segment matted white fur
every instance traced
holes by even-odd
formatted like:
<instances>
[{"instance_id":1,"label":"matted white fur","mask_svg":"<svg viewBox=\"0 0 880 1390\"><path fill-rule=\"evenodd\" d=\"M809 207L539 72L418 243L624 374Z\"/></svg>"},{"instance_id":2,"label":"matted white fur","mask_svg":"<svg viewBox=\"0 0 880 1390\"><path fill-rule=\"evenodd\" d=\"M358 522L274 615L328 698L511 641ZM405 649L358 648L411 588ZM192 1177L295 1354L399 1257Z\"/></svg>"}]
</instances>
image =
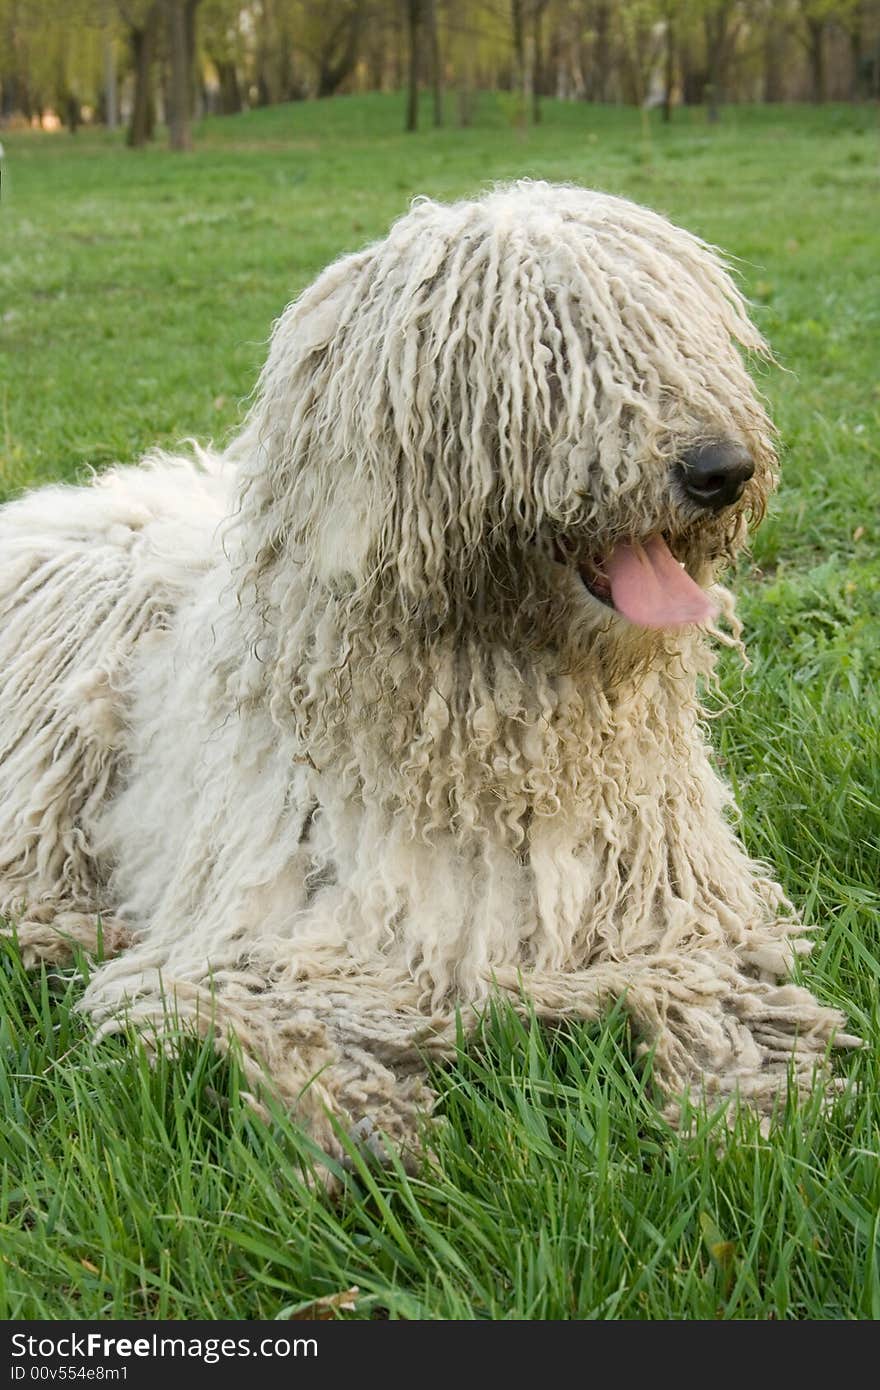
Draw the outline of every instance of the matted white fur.
<instances>
[{"instance_id":1,"label":"matted white fur","mask_svg":"<svg viewBox=\"0 0 880 1390\"><path fill-rule=\"evenodd\" d=\"M785 978L805 937L781 890L746 856L730 825L728 791L710 766L697 685L712 672L711 631L636 628L587 589L578 568L619 543L663 535L697 583L710 588L760 515L776 469L771 428L739 352L767 353L725 268L711 248L643 207L576 188L524 182L454 206L419 201L382 242L332 264L278 320L254 408L225 455L155 456L78 488L43 488L0 511L0 903L29 961L60 958L73 941L120 952L94 971L82 1005L104 1032L130 1017L149 1034L176 1017L223 1042L235 1036L254 1080L267 1075L328 1151L339 1151L331 1118L403 1139L431 1098L423 1080L425 1058L453 1052L457 1008L469 1024L492 988L529 1000L541 1018L591 1018L622 997L671 1106L686 1088L743 1096L769 1111L789 1077L808 1087L843 1019ZM740 503L711 515L687 500L674 467L686 448L721 437L747 446L757 469Z\"/></svg>"}]
</instances>

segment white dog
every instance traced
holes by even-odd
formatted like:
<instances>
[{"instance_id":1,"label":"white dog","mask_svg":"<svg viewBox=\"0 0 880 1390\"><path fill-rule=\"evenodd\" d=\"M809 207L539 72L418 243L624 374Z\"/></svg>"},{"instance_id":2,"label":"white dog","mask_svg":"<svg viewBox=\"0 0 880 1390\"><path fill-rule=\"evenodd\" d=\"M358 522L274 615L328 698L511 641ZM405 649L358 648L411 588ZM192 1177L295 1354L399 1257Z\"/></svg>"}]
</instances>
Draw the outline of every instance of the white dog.
<instances>
[{"instance_id":1,"label":"white dog","mask_svg":"<svg viewBox=\"0 0 880 1390\"><path fill-rule=\"evenodd\" d=\"M104 1031L129 1018L149 1032L179 1021L239 1042L250 1073L269 1077L327 1149L338 1151L338 1122L403 1138L430 1097L423 1080L424 1059L454 1050L456 1009L472 1022L492 988L548 1017L592 1018L621 997L670 1103L686 1089L740 1095L769 1110L789 1077L807 1088L843 1020L785 977L805 938L781 890L745 854L728 822L729 794L710 765L697 690L712 668L709 637L733 603L715 579L739 548L774 482L773 433L738 351L767 352L725 268L707 245L640 206L575 188L524 183L452 206L420 201L381 242L332 264L278 321L253 412L227 452L116 469L84 488L42 488L0 511L0 905L28 960L60 958L76 942L111 956L93 974L83 1004Z\"/></svg>"}]
</instances>

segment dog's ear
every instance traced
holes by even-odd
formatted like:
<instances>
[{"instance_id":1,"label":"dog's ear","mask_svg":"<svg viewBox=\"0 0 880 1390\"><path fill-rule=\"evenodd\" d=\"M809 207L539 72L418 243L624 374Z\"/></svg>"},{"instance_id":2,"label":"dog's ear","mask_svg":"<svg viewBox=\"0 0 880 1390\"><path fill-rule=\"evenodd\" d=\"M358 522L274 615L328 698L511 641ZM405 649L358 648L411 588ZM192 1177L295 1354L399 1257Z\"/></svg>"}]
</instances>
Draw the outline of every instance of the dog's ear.
<instances>
[{"instance_id":1,"label":"dog's ear","mask_svg":"<svg viewBox=\"0 0 880 1390\"><path fill-rule=\"evenodd\" d=\"M232 448L240 463L243 492L242 520L250 518L262 533L268 551L282 542L326 584L361 582L371 568L370 556L376 542L374 485L359 452L340 440L340 422L345 413L337 398L340 374L333 361L344 353L344 326L359 298L359 286L369 260L369 251L344 257L326 269L282 314L273 330L270 352L246 426Z\"/></svg>"},{"instance_id":2,"label":"dog's ear","mask_svg":"<svg viewBox=\"0 0 880 1390\"><path fill-rule=\"evenodd\" d=\"M350 300L352 278L365 258L365 253L346 256L329 266L285 311L276 324L273 333L270 357L277 355L288 361L292 357L299 359L327 347L335 336L346 305Z\"/></svg>"},{"instance_id":3,"label":"dog's ear","mask_svg":"<svg viewBox=\"0 0 880 1390\"><path fill-rule=\"evenodd\" d=\"M331 341L336 331L345 300L343 287L339 286L317 304L299 316L293 330L295 334L297 345L302 353L316 352L326 348Z\"/></svg>"}]
</instances>

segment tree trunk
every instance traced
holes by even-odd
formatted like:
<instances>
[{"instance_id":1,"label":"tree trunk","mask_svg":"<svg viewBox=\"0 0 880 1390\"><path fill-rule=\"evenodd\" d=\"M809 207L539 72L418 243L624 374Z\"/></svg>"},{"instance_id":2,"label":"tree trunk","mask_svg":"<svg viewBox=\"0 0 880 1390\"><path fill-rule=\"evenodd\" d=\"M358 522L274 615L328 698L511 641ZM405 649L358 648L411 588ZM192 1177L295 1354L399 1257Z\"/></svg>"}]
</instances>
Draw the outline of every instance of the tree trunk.
<instances>
[{"instance_id":1,"label":"tree trunk","mask_svg":"<svg viewBox=\"0 0 880 1390\"><path fill-rule=\"evenodd\" d=\"M392 11L393 19L393 41L391 47L391 57L392 67L391 82L392 90L398 91L403 87L407 68L407 41L408 19L399 6L395 6Z\"/></svg>"},{"instance_id":2,"label":"tree trunk","mask_svg":"<svg viewBox=\"0 0 880 1390\"><path fill-rule=\"evenodd\" d=\"M783 66L784 35L779 25L774 22L772 18L768 18L764 40L763 65L764 69L763 98L766 103L778 103L784 99Z\"/></svg>"},{"instance_id":3,"label":"tree trunk","mask_svg":"<svg viewBox=\"0 0 880 1390\"><path fill-rule=\"evenodd\" d=\"M675 73L675 30L672 7L670 5L666 12L664 83L663 118L665 123L671 122L672 112L673 92Z\"/></svg>"},{"instance_id":4,"label":"tree trunk","mask_svg":"<svg viewBox=\"0 0 880 1390\"><path fill-rule=\"evenodd\" d=\"M452 13L452 34L457 36L454 41L454 63L457 76L457 105L458 123L463 129L472 125L474 105L474 44L468 24L468 7L467 0L459 0Z\"/></svg>"},{"instance_id":5,"label":"tree trunk","mask_svg":"<svg viewBox=\"0 0 880 1390\"><path fill-rule=\"evenodd\" d=\"M270 105L277 99L276 95L273 68L273 56L276 45L273 6L269 0L262 0L255 23L256 27L255 36L255 83L257 90L257 105L261 107Z\"/></svg>"},{"instance_id":6,"label":"tree trunk","mask_svg":"<svg viewBox=\"0 0 880 1390\"><path fill-rule=\"evenodd\" d=\"M189 100L188 111L190 118L197 118L201 115L202 97L202 84L197 65L197 10L201 0L184 0L184 23L186 42L186 51L188 67L188 96Z\"/></svg>"},{"instance_id":7,"label":"tree trunk","mask_svg":"<svg viewBox=\"0 0 880 1390\"><path fill-rule=\"evenodd\" d=\"M297 85L295 72L294 55L287 34L282 30L280 37L278 60L278 85L280 100L286 102L295 99L295 93Z\"/></svg>"},{"instance_id":8,"label":"tree trunk","mask_svg":"<svg viewBox=\"0 0 880 1390\"><path fill-rule=\"evenodd\" d=\"M20 85L20 65L18 49L17 9L12 6L4 6L3 26L0 36L0 116L7 118L15 114L19 107Z\"/></svg>"},{"instance_id":9,"label":"tree trunk","mask_svg":"<svg viewBox=\"0 0 880 1390\"><path fill-rule=\"evenodd\" d=\"M243 109L243 103L236 65L233 59L220 59L214 56L212 60L217 73L219 88L220 110L221 114L239 114Z\"/></svg>"},{"instance_id":10,"label":"tree trunk","mask_svg":"<svg viewBox=\"0 0 880 1390\"><path fill-rule=\"evenodd\" d=\"M864 13L861 6L857 6L847 33L849 43L851 72L850 81L850 101L857 102L861 99L862 91L862 72L864 61L864 36L863 27Z\"/></svg>"},{"instance_id":11,"label":"tree trunk","mask_svg":"<svg viewBox=\"0 0 880 1390\"><path fill-rule=\"evenodd\" d=\"M515 67L514 86L518 85L522 81L522 77L525 67L525 41L523 8L524 0L511 0L511 16L512 36Z\"/></svg>"},{"instance_id":12,"label":"tree trunk","mask_svg":"<svg viewBox=\"0 0 880 1390\"><path fill-rule=\"evenodd\" d=\"M427 22L431 72L433 111L433 122L436 127L443 127L443 75L440 55L436 0L425 0L425 15Z\"/></svg>"},{"instance_id":13,"label":"tree trunk","mask_svg":"<svg viewBox=\"0 0 880 1390\"><path fill-rule=\"evenodd\" d=\"M412 133L418 129L419 82L420 64L421 16L421 0L407 0L407 10L409 54L408 95L405 130Z\"/></svg>"},{"instance_id":14,"label":"tree trunk","mask_svg":"<svg viewBox=\"0 0 880 1390\"><path fill-rule=\"evenodd\" d=\"M357 65L357 43L353 38L347 51L336 62L332 62L328 55L322 55L319 61L319 66L317 96L322 99L333 96L341 85L350 75Z\"/></svg>"},{"instance_id":15,"label":"tree trunk","mask_svg":"<svg viewBox=\"0 0 880 1390\"><path fill-rule=\"evenodd\" d=\"M708 68L708 78L705 94L710 122L717 122L725 97L725 85L728 47L729 43L729 21L731 7L729 3L722 3L707 9L704 15L704 22Z\"/></svg>"},{"instance_id":16,"label":"tree trunk","mask_svg":"<svg viewBox=\"0 0 880 1390\"><path fill-rule=\"evenodd\" d=\"M521 97L521 107L520 118L524 123L529 120L534 98L534 31L528 22L532 17L532 12L527 8L530 0L511 0L511 23L515 66L512 84L514 90L519 90Z\"/></svg>"},{"instance_id":17,"label":"tree trunk","mask_svg":"<svg viewBox=\"0 0 880 1390\"><path fill-rule=\"evenodd\" d=\"M104 71L104 118L107 129L116 131L118 124L118 100L116 58L114 43L111 33L108 29L104 35L103 65Z\"/></svg>"},{"instance_id":18,"label":"tree trunk","mask_svg":"<svg viewBox=\"0 0 880 1390\"><path fill-rule=\"evenodd\" d=\"M814 104L819 104L825 101L825 47L824 43L826 23L824 19L812 18L807 17L808 39L808 53L811 78L811 99Z\"/></svg>"},{"instance_id":19,"label":"tree trunk","mask_svg":"<svg viewBox=\"0 0 880 1390\"><path fill-rule=\"evenodd\" d=\"M71 134L75 136L79 126L81 118L81 110L79 100L72 92L68 92L64 99L64 105L66 121Z\"/></svg>"},{"instance_id":20,"label":"tree trunk","mask_svg":"<svg viewBox=\"0 0 880 1390\"><path fill-rule=\"evenodd\" d=\"M190 115L190 69L186 29L185 0L166 0L171 71L170 79L168 123L170 149L180 152L191 150L192 146Z\"/></svg>"},{"instance_id":21,"label":"tree trunk","mask_svg":"<svg viewBox=\"0 0 880 1390\"><path fill-rule=\"evenodd\" d=\"M135 77L135 89L131 116L127 134L127 144L133 148L141 148L152 138L155 121L155 107L152 83L153 67L160 15L159 4L155 3L148 12L141 27L129 27L129 41L131 46Z\"/></svg>"},{"instance_id":22,"label":"tree trunk","mask_svg":"<svg viewBox=\"0 0 880 1390\"><path fill-rule=\"evenodd\" d=\"M687 106L697 106L703 102L707 79L707 73L695 56L694 48L686 33L679 43L679 62L681 78L682 101Z\"/></svg>"},{"instance_id":23,"label":"tree trunk","mask_svg":"<svg viewBox=\"0 0 880 1390\"><path fill-rule=\"evenodd\" d=\"M595 16L595 41L592 66L593 70L592 99L603 103L607 98L610 63L610 5L606 3L597 4Z\"/></svg>"},{"instance_id":24,"label":"tree trunk","mask_svg":"<svg viewBox=\"0 0 880 1390\"><path fill-rule=\"evenodd\" d=\"M352 11L342 17L329 33L322 50L317 56L318 68L318 97L331 97L356 68L360 52L360 45L365 17L363 3L356 5Z\"/></svg>"},{"instance_id":25,"label":"tree trunk","mask_svg":"<svg viewBox=\"0 0 880 1390\"><path fill-rule=\"evenodd\" d=\"M0 116L7 119L16 112L18 83L16 74L5 72L0 81Z\"/></svg>"},{"instance_id":26,"label":"tree trunk","mask_svg":"<svg viewBox=\"0 0 880 1390\"><path fill-rule=\"evenodd\" d=\"M462 74L458 85L457 94L458 122L463 129L471 126L473 119L473 86L469 70L465 70Z\"/></svg>"},{"instance_id":27,"label":"tree trunk","mask_svg":"<svg viewBox=\"0 0 880 1390\"><path fill-rule=\"evenodd\" d=\"M540 123L542 116L540 102L543 79L543 42L542 25L543 13L546 6L546 0L531 0L532 6L532 66L531 83L532 121L536 124Z\"/></svg>"},{"instance_id":28,"label":"tree trunk","mask_svg":"<svg viewBox=\"0 0 880 1390\"><path fill-rule=\"evenodd\" d=\"M543 46L542 21L548 0L511 0L511 20L515 70L512 83L513 89L520 89L522 102L521 117L524 122L540 123L541 118L540 98L543 78Z\"/></svg>"},{"instance_id":29,"label":"tree trunk","mask_svg":"<svg viewBox=\"0 0 880 1390\"><path fill-rule=\"evenodd\" d=\"M875 32L873 38L866 31L870 16L870 4L864 0L856 6L848 28L851 68L851 101L880 98L880 36Z\"/></svg>"}]
</instances>

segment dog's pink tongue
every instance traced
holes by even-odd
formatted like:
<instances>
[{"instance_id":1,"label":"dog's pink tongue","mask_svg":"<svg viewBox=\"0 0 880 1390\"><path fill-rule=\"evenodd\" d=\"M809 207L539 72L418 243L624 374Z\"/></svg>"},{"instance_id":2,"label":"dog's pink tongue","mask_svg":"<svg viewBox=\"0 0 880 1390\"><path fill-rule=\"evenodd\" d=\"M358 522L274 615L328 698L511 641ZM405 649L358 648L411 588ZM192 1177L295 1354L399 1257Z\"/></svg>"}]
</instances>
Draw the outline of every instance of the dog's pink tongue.
<instances>
[{"instance_id":1,"label":"dog's pink tongue","mask_svg":"<svg viewBox=\"0 0 880 1390\"><path fill-rule=\"evenodd\" d=\"M677 562L660 535L641 543L619 543L604 562L615 608L633 623L643 627L655 629L677 627L685 624L705 622L716 614L717 609L705 593Z\"/></svg>"}]
</instances>

